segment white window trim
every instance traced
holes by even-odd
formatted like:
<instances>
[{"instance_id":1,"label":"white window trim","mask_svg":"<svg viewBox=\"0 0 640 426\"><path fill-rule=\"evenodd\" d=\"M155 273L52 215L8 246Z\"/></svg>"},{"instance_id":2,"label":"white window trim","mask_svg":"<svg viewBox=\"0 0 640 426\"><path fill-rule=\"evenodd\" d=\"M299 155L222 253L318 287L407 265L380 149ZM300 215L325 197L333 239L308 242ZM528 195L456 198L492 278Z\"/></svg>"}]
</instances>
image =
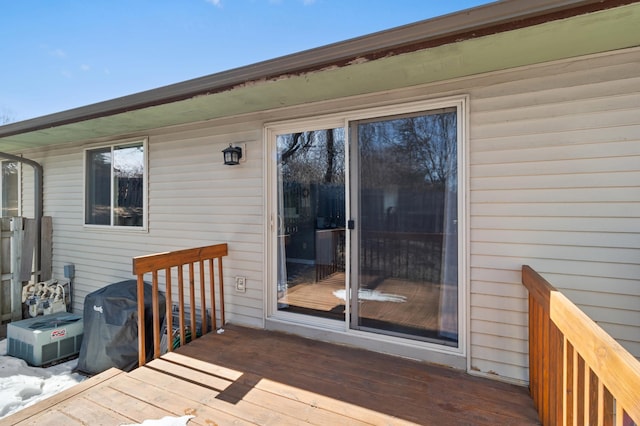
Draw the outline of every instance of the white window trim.
<instances>
[{"instance_id":1,"label":"white window trim","mask_svg":"<svg viewBox=\"0 0 640 426\"><path fill-rule=\"evenodd\" d=\"M320 115L314 118L298 119L265 123L264 128L264 145L267 151L265 169L265 193L267 198L265 205L265 241L267 245L265 252L264 304L265 322L272 321L287 323L293 325L338 332L354 336L366 336L373 341L382 341L392 344L407 345L407 340L350 329L349 322L348 303L347 305L346 320L336 328L336 321L320 321L317 317L311 322L303 316L278 311L276 291L272 284L277 280L277 243L275 222L277 204L276 191L277 172L274 161L276 157L275 146L275 135L280 134L336 127L343 127L347 129L351 121L389 116L451 107L455 107L458 114L458 176L459 234L458 261L459 291L458 298L459 344L457 348L421 341L410 341L412 346L435 352L466 357L468 365L470 361L468 350L470 343L470 312L469 231L470 227L468 197L469 187L468 161L469 143L469 95L460 95L378 107L366 108L334 114ZM347 200L351 196L349 189L350 185L345 185ZM349 132L345 131L346 146L349 147ZM349 149L345 149L345 162L349 162ZM347 274L347 288L351 288L349 274ZM347 203L346 214L349 218L351 213ZM346 179L350 179L348 167ZM351 267L347 258L347 270Z\"/></svg>"},{"instance_id":2,"label":"white window trim","mask_svg":"<svg viewBox=\"0 0 640 426\"><path fill-rule=\"evenodd\" d=\"M114 141L113 142L86 147L83 151L83 191L82 214L83 228L89 230L115 232L113 231L124 232L131 232L135 233L148 232L148 191L149 183L148 179L149 171L149 160L148 137L134 138ZM87 160L87 152L102 148L110 147L113 151L114 146L115 147L133 144L142 142L144 155L143 156L143 164L144 168L143 175L143 225L138 227L137 226L105 225L85 224L86 216L86 210ZM113 190L111 196L111 205L110 209L111 215L111 221L113 221ZM111 181L113 185L113 177Z\"/></svg>"},{"instance_id":3,"label":"white window trim","mask_svg":"<svg viewBox=\"0 0 640 426\"><path fill-rule=\"evenodd\" d=\"M23 212L22 203L22 189L23 181L22 183L23 171L23 164L21 161L5 160L1 160L0 164L1 163L8 162L13 162L17 163L18 170L18 174L17 178L18 186L17 190L18 192L17 197L17 201L18 207L17 216L22 216ZM1 172L1 166L0 168L0 190L2 189L4 184L3 179L3 175ZM2 197L0 197L0 210L4 207L2 204Z\"/></svg>"}]
</instances>

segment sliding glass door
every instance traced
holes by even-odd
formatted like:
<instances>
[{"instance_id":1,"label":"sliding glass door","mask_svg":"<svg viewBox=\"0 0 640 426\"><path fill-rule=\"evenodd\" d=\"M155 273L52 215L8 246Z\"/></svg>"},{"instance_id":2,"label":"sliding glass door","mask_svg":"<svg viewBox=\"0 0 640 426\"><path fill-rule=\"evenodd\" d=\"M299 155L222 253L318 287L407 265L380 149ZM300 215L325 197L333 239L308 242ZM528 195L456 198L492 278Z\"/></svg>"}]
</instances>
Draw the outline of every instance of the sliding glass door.
<instances>
[{"instance_id":1,"label":"sliding glass door","mask_svg":"<svg viewBox=\"0 0 640 426\"><path fill-rule=\"evenodd\" d=\"M458 338L458 254L457 113L455 107L406 115L352 122L350 126L354 170L352 208L356 223L354 230L354 260L351 326L357 329L457 346Z\"/></svg>"},{"instance_id":2,"label":"sliding glass door","mask_svg":"<svg viewBox=\"0 0 640 426\"><path fill-rule=\"evenodd\" d=\"M309 128L293 125L269 130L275 154L275 169L272 175L274 199L272 227L274 294L273 313L309 323L326 324L327 319L342 322L347 329L459 347L459 213L460 124L461 102L449 107L434 109L425 108L398 114L368 114L368 118L344 117L343 125Z\"/></svg>"}]
</instances>

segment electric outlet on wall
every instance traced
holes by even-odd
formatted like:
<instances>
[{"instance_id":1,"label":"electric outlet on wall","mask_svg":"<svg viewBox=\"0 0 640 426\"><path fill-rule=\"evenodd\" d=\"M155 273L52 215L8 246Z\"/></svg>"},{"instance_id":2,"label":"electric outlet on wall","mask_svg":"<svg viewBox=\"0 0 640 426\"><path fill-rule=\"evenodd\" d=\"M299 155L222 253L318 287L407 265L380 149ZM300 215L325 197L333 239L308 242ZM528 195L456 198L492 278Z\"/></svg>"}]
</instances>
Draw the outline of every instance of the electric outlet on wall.
<instances>
[{"instance_id":1,"label":"electric outlet on wall","mask_svg":"<svg viewBox=\"0 0 640 426\"><path fill-rule=\"evenodd\" d=\"M235 279L235 288L237 292L241 292L242 293L246 292L246 277L240 276L236 276Z\"/></svg>"}]
</instances>

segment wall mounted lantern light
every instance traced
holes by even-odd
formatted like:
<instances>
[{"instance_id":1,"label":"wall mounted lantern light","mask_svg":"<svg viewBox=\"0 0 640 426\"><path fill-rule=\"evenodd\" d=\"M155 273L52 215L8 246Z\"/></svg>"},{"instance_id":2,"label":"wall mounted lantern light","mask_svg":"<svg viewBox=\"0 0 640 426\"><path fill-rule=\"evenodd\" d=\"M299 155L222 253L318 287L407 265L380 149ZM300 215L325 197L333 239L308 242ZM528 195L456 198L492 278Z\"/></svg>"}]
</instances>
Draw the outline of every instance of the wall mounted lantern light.
<instances>
[{"instance_id":1,"label":"wall mounted lantern light","mask_svg":"<svg viewBox=\"0 0 640 426\"><path fill-rule=\"evenodd\" d=\"M230 144L229 147L223 150L224 162L225 165L238 165L242 156L242 147L235 147Z\"/></svg>"}]
</instances>

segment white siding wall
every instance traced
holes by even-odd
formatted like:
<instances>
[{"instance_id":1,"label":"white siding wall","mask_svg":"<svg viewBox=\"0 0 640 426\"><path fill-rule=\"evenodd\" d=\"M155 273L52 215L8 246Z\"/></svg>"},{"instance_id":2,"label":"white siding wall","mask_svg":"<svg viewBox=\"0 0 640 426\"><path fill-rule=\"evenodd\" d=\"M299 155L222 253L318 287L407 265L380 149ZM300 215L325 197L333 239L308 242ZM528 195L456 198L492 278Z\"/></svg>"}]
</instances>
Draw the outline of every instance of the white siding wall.
<instances>
[{"instance_id":1,"label":"white siding wall","mask_svg":"<svg viewBox=\"0 0 640 426\"><path fill-rule=\"evenodd\" d=\"M527 352L527 311L526 292L521 285L520 266L528 263L563 292L632 353L640 357L640 55L637 50L626 55L617 55L536 68L504 75L509 80L480 86L471 90L470 126L471 304L471 368L526 380Z\"/></svg>"},{"instance_id":2,"label":"white siding wall","mask_svg":"<svg viewBox=\"0 0 640 426\"><path fill-rule=\"evenodd\" d=\"M257 115L255 120L233 120L238 124L202 123L182 128L158 130L149 135L149 233L89 230L82 227L83 157L81 145L26 155L42 162L45 168L45 213L54 219L54 275L61 275L64 263L76 264L76 311L82 310L84 295L109 283L131 278L131 258L137 255L222 242L230 242L230 253L224 264L229 320L259 327L263 322L265 229L262 142L263 122L324 114L339 110L465 93L470 95L469 165L470 267L469 297L470 369L517 380L527 381L527 301L520 274L521 264L529 264L563 291L635 355L640 357L640 49L618 54L558 63L397 91L309 105ZM221 165L221 150L231 142L247 142L247 163L235 168ZM234 275L247 276L247 294L236 294L230 284Z\"/></svg>"},{"instance_id":3,"label":"white siding wall","mask_svg":"<svg viewBox=\"0 0 640 426\"><path fill-rule=\"evenodd\" d=\"M228 320L261 327L263 319L263 275L264 227L263 210L264 202L262 178L263 170L261 123L246 123L239 127L219 127L188 132L151 137L150 154L150 218L149 223L151 242L157 247L154 251L170 248L189 248L224 242L229 244L229 256L224 259L225 281L225 301ZM222 151L231 143L242 142L247 144L245 153L246 162L234 167L222 165ZM240 275L247 277L247 292L243 294L235 293L232 277Z\"/></svg>"},{"instance_id":4,"label":"white siding wall","mask_svg":"<svg viewBox=\"0 0 640 426\"><path fill-rule=\"evenodd\" d=\"M261 326L263 316L263 216L261 134L261 125L252 124L250 132L235 128L220 127L177 133L149 134L149 232L137 232L83 228L83 149L77 146L56 150L39 159L45 167L45 214L54 217L54 276L62 276L63 266L72 262L76 266L74 309L81 312L85 295L111 283L132 278L132 257L157 252L208 245L223 242L229 243L230 253L224 261L225 281L225 298L228 318L239 323ZM229 143L242 141L247 144L247 162L237 167L223 166L221 152ZM232 290L232 277L237 275L247 276L247 292L240 297Z\"/></svg>"}]
</instances>

